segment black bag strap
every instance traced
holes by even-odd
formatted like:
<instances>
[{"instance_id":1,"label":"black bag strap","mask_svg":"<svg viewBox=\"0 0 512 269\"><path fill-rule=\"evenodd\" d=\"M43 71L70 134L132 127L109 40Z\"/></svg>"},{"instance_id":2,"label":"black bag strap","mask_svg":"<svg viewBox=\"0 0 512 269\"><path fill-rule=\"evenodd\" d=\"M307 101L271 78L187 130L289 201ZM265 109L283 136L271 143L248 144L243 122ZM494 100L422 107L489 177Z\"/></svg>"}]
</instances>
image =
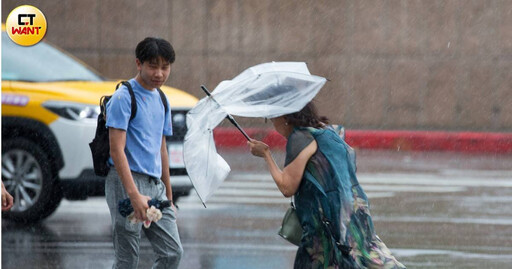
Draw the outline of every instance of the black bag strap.
<instances>
[{"instance_id":1,"label":"black bag strap","mask_svg":"<svg viewBox=\"0 0 512 269\"><path fill-rule=\"evenodd\" d=\"M340 239L337 235L337 234L334 230L331 222L322 214L322 223L327 233L335 242L336 247L340 250L342 254L346 255L350 255L349 254L352 248L348 246L342 244Z\"/></svg>"},{"instance_id":2,"label":"black bag strap","mask_svg":"<svg viewBox=\"0 0 512 269\"><path fill-rule=\"evenodd\" d=\"M116 89L117 90L121 84L125 86L128 90L131 98L131 112L130 121L136 116L137 110L137 106L134 91L133 93L133 89L128 81L121 81L121 82L117 84Z\"/></svg>"},{"instance_id":3,"label":"black bag strap","mask_svg":"<svg viewBox=\"0 0 512 269\"><path fill-rule=\"evenodd\" d=\"M165 109L165 113L169 112L168 111L168 104L166 96L160 88L157 88L157 90L159 93Z\"/></svg>"},{"instance_id":4,"label":"black bag strap","mask_svg":"<svg viewBox=\"0 0 512 269\"><path fill-rule=\"evenodd\" d=\"M101 113L100 114L104 117L102 118L106 120L105 117L106 111L105 113L106 109L106 104L109 99L109 96L102 96L100 99L99 104Z\"/></svg>"},{"instance_id":5,"label":"black bag strap","mask_svg":"<svg viewBox=\"0 0 512 269\"><path fill-rule=\"evenodd\" d=\"M125 81L121 81L121 82L117 84L116 89L117 90L121 84L127 87L128 90L130 94L131 100L131 113L130 120L131 120L136 116L137 110L137 106L134 92L132 87L129 82ZM165 113L167 113L169 109L167 99L165 94L160 88L156 88L159 94L165 109Z\"/></svg>"}]
</instances>

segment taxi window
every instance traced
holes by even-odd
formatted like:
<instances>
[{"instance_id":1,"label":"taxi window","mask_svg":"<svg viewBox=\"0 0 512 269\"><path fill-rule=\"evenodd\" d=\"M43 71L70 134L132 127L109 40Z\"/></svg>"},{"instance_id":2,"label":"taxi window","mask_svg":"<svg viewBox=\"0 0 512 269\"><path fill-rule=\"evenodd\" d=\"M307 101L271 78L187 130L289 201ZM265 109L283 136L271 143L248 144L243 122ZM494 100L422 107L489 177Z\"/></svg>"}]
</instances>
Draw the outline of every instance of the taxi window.
<instances>
[{"instance_id":1,"label":"taxi window","mask_svg":"<svg viewBox=\"0 0 512 269\"><path fill-rule=\"evenodd\" d=\"M28 47L20 46L11 41L5 31L2 35L2 80L9 80L35 82L66 81L99 81L103 80L99 75L59 50L46 43L41 42L33 46Z\"/></svg>"}]
</instances>

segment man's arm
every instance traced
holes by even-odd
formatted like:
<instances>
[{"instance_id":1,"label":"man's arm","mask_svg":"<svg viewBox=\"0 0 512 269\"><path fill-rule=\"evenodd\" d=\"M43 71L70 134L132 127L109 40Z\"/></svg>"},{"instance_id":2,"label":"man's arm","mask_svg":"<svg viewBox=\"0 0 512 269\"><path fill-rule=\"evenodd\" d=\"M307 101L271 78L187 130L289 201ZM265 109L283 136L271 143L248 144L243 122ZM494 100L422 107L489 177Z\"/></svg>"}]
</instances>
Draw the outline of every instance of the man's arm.
<instances>
[{"instance_id":1,"label":"man's arm","mask_svg":"<svg viewBox=\"0 0 512 269\"><path fill-rule=\"evenodd\" d=\"M170 182L170 181L169 158L167 148L165 136L162 137L161 147L161 151L162 171L162 175L161 179L164 184L166 188L166 195L169 200L172 200L172 188Z\"/></svg>"},{"instance_id":2,"label":"man's arm","mask_svg":"<svg viewBox=\"0 0 512 269\"><path fill-rule=\"evenodd\" d=\"M161 179L166 188L166 195L168 199L168 200L172 201L173 197L172 192L172 187L170 181L169 159L166 142L165 136L162 136L161 149L162 172L162 174ZM174 203L173 202L172 207L174 207Z\"/></svg>"},{"instance_id":3,"label":"man's arm","mask_svg":"<svg viewBox=\"0 0 512 269\"><path fill-rule=\"evenodd\" d=\"M124 188L129 197L131 203L134 210L134 215L137 220L146 220L146 210L149 208L147 202L152 199L148 196L141 195L134 182L130 169L126 155L124 151L126 143L126 131L119 129L109 128L110 155L114 163L117 172L120 178Z\"/></svg>"}]
</instances>

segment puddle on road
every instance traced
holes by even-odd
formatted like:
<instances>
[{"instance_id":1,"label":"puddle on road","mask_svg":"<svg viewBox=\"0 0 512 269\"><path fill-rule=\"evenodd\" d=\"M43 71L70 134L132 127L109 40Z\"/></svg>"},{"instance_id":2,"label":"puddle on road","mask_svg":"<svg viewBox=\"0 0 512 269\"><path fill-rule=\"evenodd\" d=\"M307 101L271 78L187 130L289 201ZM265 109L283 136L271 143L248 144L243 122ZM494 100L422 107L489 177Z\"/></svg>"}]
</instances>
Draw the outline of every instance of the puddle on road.
<instances>
[{"instance_id":1,"label":"puddle on road","mask_svg":"<svg viewBox=\"0 0 512 269\"><path fill-rule=\"evenodd\" d=\"M448 256L464 258L471 259L485 259L489 260L500 259L512 259L512 255L495 254L477 253L458 251L449 250L415 249L391 249L392 253L399 257L405 258L417 256L433 256L431 255L439 256L443 255Z\"/></svg>"}]
</instances>

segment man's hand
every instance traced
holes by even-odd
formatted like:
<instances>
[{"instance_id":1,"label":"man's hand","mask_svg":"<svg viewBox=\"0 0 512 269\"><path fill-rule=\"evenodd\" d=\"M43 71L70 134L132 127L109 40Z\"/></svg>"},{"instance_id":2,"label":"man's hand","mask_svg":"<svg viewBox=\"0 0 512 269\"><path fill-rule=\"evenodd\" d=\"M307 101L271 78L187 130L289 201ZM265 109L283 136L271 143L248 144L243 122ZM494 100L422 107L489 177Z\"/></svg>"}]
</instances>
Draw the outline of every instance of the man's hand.
<instances>
[{"instance_id":1,"label":"man's hand","mask_svg":"<svg viewBox=\"0 0 512 269\"><path fill-rule=\"evenodd\" d=\"M2 211L6 211L10 209L13 205L14 204L13 197L9 194L5 188L5 187L2 181L1 186L1 193L2 205L1 207Z\"/></svg>"},{"instance_id":2,"label":"man's hand","mask_svg":"<svg viewBox=\"0 0 512 269\"><path fill-rule=\"evenodd\" d=\"M151 197L139 194L136 194L132 196L134 197L130 197L130 201L134 210L134 217L138 220L142 221L146 221L147 219L146 212L149 207L148 205L148 201L151 200Z\"/></svg>"},{"instance_id":3,"label":"man's hand","mask_svg":"<svg viewBox=\"0 0 512 269\"><path fill-rule=\"evenodd\" d=\"M177 215L177 209L174 203L171 204L171 208L174 212L176 217Z\"/></svg>"},{"instance_id":4,"label":"man's hand","mask_svg":"<svg viewBox=\"0 0 512 269\"><path fill-rule=\"evenodd\" d=\"M177 217L177 209L174 203L175 202L172 202L170 207L174 212ZM166 195L168 200L173 201L173 199L172 192L167 192Z\"/></svg>"}]
</instances>

